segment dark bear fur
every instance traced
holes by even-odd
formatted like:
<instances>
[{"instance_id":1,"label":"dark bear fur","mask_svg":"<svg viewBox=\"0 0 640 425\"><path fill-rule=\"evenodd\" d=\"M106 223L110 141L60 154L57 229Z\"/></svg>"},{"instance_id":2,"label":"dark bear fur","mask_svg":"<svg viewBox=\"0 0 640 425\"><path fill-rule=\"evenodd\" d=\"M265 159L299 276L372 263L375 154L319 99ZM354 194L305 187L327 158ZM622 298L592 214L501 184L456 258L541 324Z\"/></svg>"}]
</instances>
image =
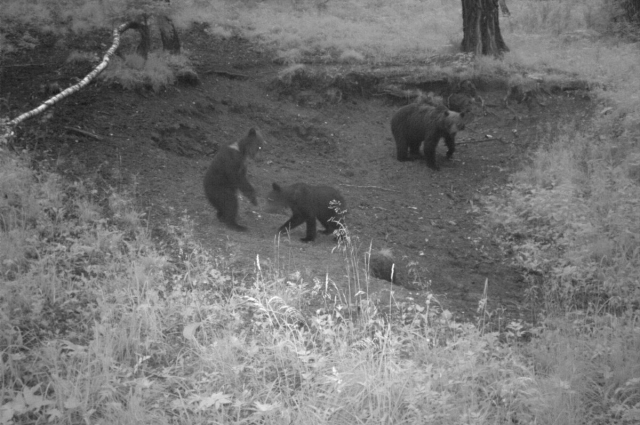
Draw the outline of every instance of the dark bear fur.
<instances>
[{"instance_id":1,"label":"dark bear fur","mask_svg":"<svg viewBox=\"0 0 640 425\"><path fill-rule=\"evenodd\" d=\"M284 208L291 208L292 216L279 228L278 232L289 231L306 222L306 237L300 240L306 242L313 241L317 235L316 219L325 227L324 234L330 234L340 228L340 223L344 224L344 216L346 212L346 202L340 193L334 188L327 186L313 186L302 183L298 183L283 187L273 182L272 191L267 195L268 212L278 212Z\"/></svg>"},{"instance_id":2,"label":"dark bear fur","mask_svg":"<svg viewBox=\"0 0 640 425\"><path fill-rule=\"evenodd\" d=\"M429 103L420 102L407 105L398 110L394 115L391 121L391 127L397 150L397 160L404 161L420 157L420 146L424 141L424 155L428 166L439 171L439 167L436 161L436 147L442 137L448 147L447 158L450 159L455 151L455 136L458 131L464 129L464 113L458 113L450 110L443 106L435 106Z\"/></svg>"},{"instance_id":3,"label":"dark bear fur","mask_svg":"<svg viewBox=\"0 0 640 425\"><path fill-rule=\"evenodd\" d=\"M264 141L259 130L251 128L246 136L241 140L230 145L222 146L214 157L205 175L203 184L206 197L210 203L217 211L217 218L234 230L245 231L246 227L238 224L236 220L238 211L237 191L240 190L253 204L257 205L255 190L249 182L247 176L246 157L253 158L262 147Z\"/></svg>"}]
</instances>

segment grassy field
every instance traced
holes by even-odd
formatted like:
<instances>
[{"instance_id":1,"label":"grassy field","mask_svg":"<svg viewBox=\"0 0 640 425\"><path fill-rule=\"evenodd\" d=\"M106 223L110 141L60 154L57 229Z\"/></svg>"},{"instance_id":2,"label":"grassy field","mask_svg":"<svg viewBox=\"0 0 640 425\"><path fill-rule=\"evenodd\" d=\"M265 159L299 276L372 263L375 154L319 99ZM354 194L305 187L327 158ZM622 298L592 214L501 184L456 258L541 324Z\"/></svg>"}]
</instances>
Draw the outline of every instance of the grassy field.
<instances>
[{"instance_id":1,"label":"grassy field","mask_svg":"<svg viewBox=\"0 0 640 425\"><path fill-rule=\"evenodd\" d=\"M447 424L631 424L640 422L640 341L637 308L640 298L640 153L637 143L640 131L640 55L635 44L618 37L626 29L611 22L617 10L605 0L509 1L512 16L500 21L511 52L501 61L481 58L476 65L484 72L495 70L567 73L593 82L601 114L579 134L564 131L545 143L500 195L485 200L490 228L503 236L531 276L544 276L544 284L531 280L532 299L541 299L542 317L532 329L513 322L495 334L479 324L454 324L436 302L412 308L413 322L406 324L387 323L364 296L357 319L328 296L325 308L312 318L302 317L299 307L306 295L327 293L326 282L302 282L296 272L267 268L256 261L256 280L239 284L225 268L224 259L210 257L193 239L189 222L172 229L170 247L159 248L152 243L140 214L133 209L124 192L110 194L107 209L95 205L91 185L69 184L53 174L28 168L29 158L0 151L0 335L2 393L0 423L84 423ZM328 62L356 59L364 63L415 61L436 53L454 53L462 38L459 0L399 1L182 1L172 1L176 22L185 27L195 20L209 22L213 33L224 36L239 35L250 38L291 64L316 57ZM145 2L110 1L4 1L4 28L24 21L50 31L85 31L114 24ZM363 255L348 244L343 249L346 265ZM21 48L2 34L0 52Z\"/></svg>"}]
</instances>

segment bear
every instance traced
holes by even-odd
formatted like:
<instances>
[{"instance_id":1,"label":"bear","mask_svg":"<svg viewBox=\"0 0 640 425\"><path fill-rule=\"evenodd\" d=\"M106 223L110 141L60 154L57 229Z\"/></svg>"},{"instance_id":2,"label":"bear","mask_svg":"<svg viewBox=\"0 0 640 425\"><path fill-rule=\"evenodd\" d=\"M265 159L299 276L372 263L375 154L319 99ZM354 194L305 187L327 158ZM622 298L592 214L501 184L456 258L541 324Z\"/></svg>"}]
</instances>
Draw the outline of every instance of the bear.
<instances>
[{"instance_id":1,"label":"bear","mask_svg":"<svg viewBox=\"0 0 640 425\"><path fill-rule=\"evenodd\" d=\"M246 158L254 158L265 142L258 128L251 128L246 136L237 142L221 147L214 157L204 177L203 184L205 195L209 202L217 211L217 218L232 229L239 231L247 231L246 227L241 225L236 222L238 207L237 191L239 190L251 201L253 205L257 205L256 191L247 179Z\"/></svg>"},{"instance_id":2,"label":"bear","mask_svg":"<svg viewBox=\"0 0 640 425\"><path fill-rule=\"evenodd\" d=\"M393 116L391 122L391 129L396 145L398 161L406 161L420 156L420 146L424 141L424 156L429 167L436 170L440 169L436 161L436 147L442 137L448 147L447 158L450 159L455 151L455 137L457 132L464 129L464 114L452 111L442 105L433 105L429 103L420 102L407 105L399 109Z\"/></svg>"},{"instance_id":3,"label":"bear","mask_svg":"<svg viewBox=\"0 0 640 425\"><path fill-rule=\"evenodd\" d=\"M272 186L272 190L267 197L268 212L276 213L287 207L291 209L292 215L278 230L278 234L284 231L289 231L306 222L306 236L300 240L306 242L314 241L317 233L316 219L325 227L324 234L330 234L344 225L344 218L346 214L346 203L339 191L331 187L322 185L314 186L303 183L296 183L289 186L281 186L274 182Z\"/></svg>"}]
</instances>

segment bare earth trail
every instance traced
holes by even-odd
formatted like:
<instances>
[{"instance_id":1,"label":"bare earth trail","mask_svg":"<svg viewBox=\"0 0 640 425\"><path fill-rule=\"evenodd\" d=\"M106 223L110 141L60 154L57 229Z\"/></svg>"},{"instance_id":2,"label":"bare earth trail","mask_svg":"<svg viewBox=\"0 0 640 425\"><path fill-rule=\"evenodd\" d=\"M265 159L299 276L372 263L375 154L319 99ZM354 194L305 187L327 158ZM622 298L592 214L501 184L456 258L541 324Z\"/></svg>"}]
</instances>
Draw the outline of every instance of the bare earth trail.
<instances>
[{"instance_id":1,"label":"bare earth trail","mask_svg":"<svg viewBox=\"0 0 640 425\"><path fill-rule=\"evenodd\" d=\"M278 264L286 272L300 271L305 282L328 277L347 294L346 255L334 250L334 239L320 234L314 243L306 244L298 239L304 235L304 225L296 229L276 247L274 232L288 217L261 211L272 182L326 184L340 189L349 207L348 228L359 248L360 265L364 268L364 254L371 244L373 249L390 248L403 267L410 263L441 304L462 319L472 319L487 280L490 309L504 305L512 318L518 315L526 287L519 271L510 266L510 260L480 228L478 207L481 197L503 186L536 142L549 136L560 122L573 122L577 127L590 115L589 101L565 95L548 97L546 107L515 106L523 120L517 122L503 106L489 108L494 114L479 116L458 136L459 145L452 162L443 162L444 146L438 151L443 170L435 173L421 161L398 163L389 126L391 116L398 107L380 98L346 97L336 104L323 101L321 96L281 96L269 86L282 67L271 62L269 56L242 39L212 39L195 30L184 37L185 47L196 64L202 81L198 87L173 87L159 94L129 92L96 83L53 108L53 117L46 121L35 119L24 126L23 139L46 157L57 158L59 171L82 178L96 177L110 185L136 182L136 196L153 229L179 223L185 214L194 221L197 238L208 249L223 256L238 273L253 271L258 257L262 266ZM250 227L247 233L234 232L221 225L203 195L202 178L217 144L239 140L252 125L260 128L268 144L255 161L249 164L250 178L259 193L258 209L242 198L239 222ZM51 70L33 68L27 76L13 68L5 68L0 96L12 95L12 117L40 101L29 93L37 83L49 81ZM394 302L424 302L427 290L410 290L373 278L368 289L371 297L388 304L391 290ZM504 91L480 93L489 104L499 105ZM102 141L67 131L64 127L76 127L99 135ZM485 139L486 134L505 142L463 143ZM232 78L239 73L249 78ZM224 69L231 74L213 73Z\"/></svg>"}]
</instances>

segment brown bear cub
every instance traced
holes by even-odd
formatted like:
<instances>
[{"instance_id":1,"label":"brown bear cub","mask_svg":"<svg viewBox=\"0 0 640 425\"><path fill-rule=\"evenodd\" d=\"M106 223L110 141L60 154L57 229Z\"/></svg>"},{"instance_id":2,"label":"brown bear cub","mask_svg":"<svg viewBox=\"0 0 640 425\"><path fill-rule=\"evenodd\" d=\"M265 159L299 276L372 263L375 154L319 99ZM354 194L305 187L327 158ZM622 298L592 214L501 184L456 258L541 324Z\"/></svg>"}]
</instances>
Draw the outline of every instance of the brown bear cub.
<instances>
[{"instance_id":1,"label":"brown bear cub","mask_svg":"<svg viewBox=\"0 0 640 425\"><path fill-rule=\"evenodd\" d=\"M436 147L442 137L448 147L447 158L450 159L455 151L455 137L457 132L464 129L464 114L452 111L443 106L438 106L422 102L407 105L398 110L394 115L391 121L391 129L395 140L397 151L397 158L400 162L420 157L420 146L424 141L424 156L429 167L439 170L439 166L436 162Z\"/></svg>"},{"instance_id":2,"label":"brown bear cub","mask_svg":"<svg viewBox=\"0 0 640 425\"><path fill-rule=\"evenodd\" d=\"M255 190L247 179L247 169L245 161L247 157L253 158L262 147L264 140L259 130L251 128L246 136L238 142L220 148L214 157L204 177L204 191L209 202L217 211L217 218L231 228L240 231L246 231L246 227L238 224L236 220L238 211L237 191L239 190L251 201L253 205L257 205Z\"/></svg>"},{"instance_id":3,"label":"brown bear cub","mask_svg":"<svg viewBox=\"0 0 640 425\"><path fill-rule=\"evenodd\" d=\"M325 227L324 234L330 234L339 229L341 224L344 225L344 217L346 213L346 202L340 193L334 188L327 186L313 186L302 183L298 183L283 187L273 182L272 189L267 198L268 211L274 213L278 212L287 207L291 209L293 215L279 228L278 233L291 230L306 222L306 237L300 240L307 242L315 240L317 232L316 219Z\"/></svg>"}]
</instances>

